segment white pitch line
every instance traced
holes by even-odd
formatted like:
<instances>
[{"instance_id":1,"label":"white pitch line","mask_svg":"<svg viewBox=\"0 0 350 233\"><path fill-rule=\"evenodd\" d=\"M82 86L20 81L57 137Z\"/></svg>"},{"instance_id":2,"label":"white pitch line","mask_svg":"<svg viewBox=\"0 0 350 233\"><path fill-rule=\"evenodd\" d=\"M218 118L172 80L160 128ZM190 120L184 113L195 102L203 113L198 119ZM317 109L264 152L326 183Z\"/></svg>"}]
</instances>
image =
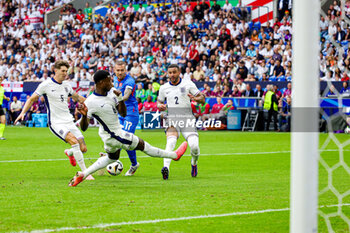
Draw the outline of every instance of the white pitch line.
<instances>
[{"instance_id":1,"label":"white pitch line","mask_svg":"<svg viewBox=\"0 0 350 233\"><path fill-rule=\"evenodd\" d=\"M290 151L273 151L269 152L242 152L228 153L224 153L206 154L202 154L199 156L216 156L235 155L250 155L269 154L275 154L290 153ZM4 160L0 161L0 163L8 163L27 162L42 162L59 161L63 161L67 160L66 158L62 158L60 159L42 159L22 160ZM150 158L150 156L142 155L141 156L137 156L137 158ZM122 158L127 158L129 157L123 156L119 157ZM97 158L84 158L87 159L99 159ZM189 154L185 154L184 156L190 156Z\"/></svg>"},{"instance_id":2,"label":"white pitch line","mask_svg":"<svg viewBox=\"0 0 350 233\"><path fill-rule=\"evenodd\" d=\"M206 154L202 154L199 156L216 156L235 155L251 155L270 154L283 154L292 152L290 151L270 151L268 152L240 152L224 153ZM63 161L68 160L63 158L61 159L42 159L22 160L4 160L0 161L0 163L9 163L28 162L44 162L59 161ZM150 158L150 156L142 155L140 156L136 156L139 158ZM328 149L326 150L322 150L325 151L339 151L336 149ZM99 159L97 158L84 158L87 159L91 159L89 160L95 159ZM123 156L119 158L127 158L129 157ZM187 154L183 156L189 156L191 155ZM343 150L346 151L350 151L348 150Z\"/></svg>"},{"instance_id":3,"label":"white pitch line","mask_svg":"<svg viewBox=\"0 0 350 233\"><path fill-rule=\"evenodd\" d=\"M172 218L161 219L149 220L134 221L126 222L111 223L103 224L98 224L90 226L74 227L65 227L53 229L34 230L29 232L27 231L21 231L16 233L39 233L56 232L61 231L78 230L89 229L104 228L118 226L129 225L148 224L164 222L180 221L187 220L199 219L212 218L224 217L233 216L250 215L267 213L278 212L289 211L291 208L284 208L280 209L272 209L260 210L241 212L226 213L222 214L204 215L184 217ZM326 208L344 206L350 206L350 203L343 203L345 204L340 204L321 206L318 208Z\"/></svg>"}]
</instances>

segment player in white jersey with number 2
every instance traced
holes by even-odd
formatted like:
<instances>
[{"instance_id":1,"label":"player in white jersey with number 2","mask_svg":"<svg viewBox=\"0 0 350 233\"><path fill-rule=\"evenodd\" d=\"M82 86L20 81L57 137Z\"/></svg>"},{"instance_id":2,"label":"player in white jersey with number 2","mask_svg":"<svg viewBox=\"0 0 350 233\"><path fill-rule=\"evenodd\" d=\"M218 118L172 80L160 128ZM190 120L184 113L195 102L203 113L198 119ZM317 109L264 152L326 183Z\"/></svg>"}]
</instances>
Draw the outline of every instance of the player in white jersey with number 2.
<instances>
[{"instance_id":1,"label":"player in white jersey with number 2","mask_svg":"<svg viewBox=\"0 0 350 233\"><path fill-rule=\"evenodd\" d=\"M170 151L174 150L177 140L181 132L188 144L191 150L192 159L191 162L192 167L191 172L192 177L196 177L198 173L197 163L200 152L199 145L199 139L196 127L195 126L195 118L193 115L191 105L191 99L199 103L205 103L205 96L201 93L193 82L189 80L180 79L180 70L178 65L170 65L168 68L168 76L170 81L160 87L157 103L157 106L160 111L168 110L166 130L167 141L166 150ZM167 159L164 159L164 166L161 171L163 179L167 180L169 176L169 169L171 160Z\"/></svg>"},{"instance_id":2,"label":"player in white jersey with number 2","mask_svg":"<svg viewBox=\"0 0 350 233\"><path fill-rule=\"evenodd\" d=\"M83 135L73 122L73 117L70 113L67 100L70 95L76 102L84 103L85 98L75 93L69 83L63 81L67 78L67 72L69 67L69 63L61 60L56 62L54 66L55 76L41 83L31 97L26 102L21 113L16 120L16 122L23 119L26 113L33 104L34 102L38 101L40 95L44 96L45 102L48 112L48 125L53 134L62 140L71 145L71 149L65 150L65 153L68 157L72 166L76 166L76 162L82 170L86 169L83 155L87 150ZM94 179L91 175L88 179Z\"/></svg>"},{"instance_id":3,"label":"player in white jersey with number 2","mask_svg":"<svg viewBox=\"0 0 350 233\"><path fill-rule=\"evenodd\" d=\"M140 150L152 157L168 158L178 161L185 152L187 148L187 141L183 142L175 152L163 150L152 146L132 133L123 130L119 122L118 113L123 117L125 117L127 112L121 91L114 88L112 78L108 71L100 70L94 74L94 80L96 88L94 93L87 98L83 105L80 105L78 109L83 116L80 123L81 128L83 131L87 130L89 123L89 118L95 118L100 124L99 135L104 143L104 148L108 155L100 157L97 161L84 171L77 173L69 183L69 186L76 186L88 176L98 170L103 168L119 159L120 151L121 149L128 150Z\"/></svg>"}]
</instances>

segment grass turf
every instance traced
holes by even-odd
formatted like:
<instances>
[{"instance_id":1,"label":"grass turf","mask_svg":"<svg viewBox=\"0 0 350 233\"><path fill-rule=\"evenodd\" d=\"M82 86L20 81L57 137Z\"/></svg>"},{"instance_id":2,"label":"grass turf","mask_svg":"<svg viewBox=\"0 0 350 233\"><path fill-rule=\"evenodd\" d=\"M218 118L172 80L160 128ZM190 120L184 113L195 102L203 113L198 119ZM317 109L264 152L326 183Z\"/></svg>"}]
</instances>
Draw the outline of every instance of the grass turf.
<instances>
[{"instance_id":1,"label":"grass turf","mask_svg":"<svg viewBox=\"0 0 350 233\"><path fill-rule=\"evenodd\" d=\"M144 153L138 152L141 166L133 177L101 175L95 174L96 181L85 181L75 188L67 187L68 182L78 169L70 165L63 152L69 146L56 138L47 128L29 128L7 127L5 133L8 140L0 142L0 232L26 231L70 227L74 228L102 224L206 215L257 211L271 209L283 209L289 207L290 153L290 134L282 133L204 132L200 132L200 142L201 154L197 178L191 178L190 156L183 157L179 162L172 162L168 181L162 180L160 172L163 164L162 159L146 157ZM66 230L62 232L104 232L108 231L127 232L289 232L289 211L285 211L262 213L247 213L243 215L142 224L113 226L103 228ZM84 134L88 148L85 158L97 158L99 153L104 148L96 129L90 129ZM137 131L136 134L155 146L165 148L166 140L163 132L145 132ZM332 175L340 181L335 183L336 188L342 191L349 189L348 174L339 167ZM321 154L329 165L335 165L339 160L339 154L335 151L328 151ZM327 192L320 197L320 204L325 205L338 204L334 194ZM346 232L349 230L340 218L332 221L337 232ZM321 167L320 172L320 189L327 186L327 171ZM123 175L131 164L124 151L121 160L124 165ZM319 232L326 232L325 222L321 217L319 223ZM54 161L2 162L12 160L50 160ZM336 144L331 140L325 149L337 149ZM320 134L320 145L326 141L327 134ZM347 139L347 135L336 135L342 143ZM96 159L85 159L87 167ZM324 212L335 211L334 208L322 208ZM345 213L350 216L349 207L343 207ZM343 156L348 159L346 148ZM181 136L178 145L184 140Z\"/></svg>"}]
</instances>

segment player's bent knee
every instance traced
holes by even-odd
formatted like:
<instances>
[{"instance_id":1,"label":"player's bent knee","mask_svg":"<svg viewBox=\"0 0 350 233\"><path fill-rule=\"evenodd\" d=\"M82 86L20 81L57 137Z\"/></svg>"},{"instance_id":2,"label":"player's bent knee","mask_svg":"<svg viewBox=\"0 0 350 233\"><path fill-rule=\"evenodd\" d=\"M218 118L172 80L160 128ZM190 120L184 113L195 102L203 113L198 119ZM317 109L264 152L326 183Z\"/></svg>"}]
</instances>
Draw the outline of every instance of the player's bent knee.
<instances>
[{"instance_id":1,"label":"player's bent knee","mask_svg":"<svg viewBox=\"0 0 350 233\"><path fill-rule=\"evenodd\" d=\"M143 139L139 138L139 143L138 144L134 150L138 150L143 151L145 146L145 143Z\"/></svg>"},{"instance_id":2,"label":"player's bent knee","mask_svg":"<svg viewBox=\"0 0 350 233\"><path fill-rule=\"evenodd\" d=\"M79 142L77 138L71 133L70 132L66 135L65 140L65 141L71 145L79 144Z\"/></svg>"},{"instance_id":3,"label":"player's bent knee","mask_svg":"<svg viewBox=\"0 0 350 233\"><path fill-rule=\"evenodd\" d=\"M171 127L167 129L166 134L167 137L173 136L177 138L178 138L178 134L177 130L173 127Z\"/></svg>"},{"instance_id":4,"label":"player's bent knee","mask_svg":"<svg viewBox=\"0 0 350 233\"><path fill-rule=\"evenodd\" d=\"M87 148L86 145L82 145L80 146L81 152L86 153L87 152Z\"/></svg>"}]
</instances>

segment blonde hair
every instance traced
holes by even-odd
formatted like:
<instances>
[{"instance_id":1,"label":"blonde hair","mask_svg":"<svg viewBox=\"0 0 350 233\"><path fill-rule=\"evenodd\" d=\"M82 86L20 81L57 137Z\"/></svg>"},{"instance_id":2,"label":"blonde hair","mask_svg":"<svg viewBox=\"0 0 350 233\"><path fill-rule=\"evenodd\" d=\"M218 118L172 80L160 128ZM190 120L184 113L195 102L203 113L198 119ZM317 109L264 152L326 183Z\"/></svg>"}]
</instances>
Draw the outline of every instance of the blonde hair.
<instances>
[{"instance_id":1,"label":"blonde hair","mask_svg":"<svg viewBox=\"0 0 350 233\"><path fill-rule=\"evenodd\" d=\"M117 60L115 64L116 65L126 65L126 62L122 60Z\"/></svg>"}]
</instances>

